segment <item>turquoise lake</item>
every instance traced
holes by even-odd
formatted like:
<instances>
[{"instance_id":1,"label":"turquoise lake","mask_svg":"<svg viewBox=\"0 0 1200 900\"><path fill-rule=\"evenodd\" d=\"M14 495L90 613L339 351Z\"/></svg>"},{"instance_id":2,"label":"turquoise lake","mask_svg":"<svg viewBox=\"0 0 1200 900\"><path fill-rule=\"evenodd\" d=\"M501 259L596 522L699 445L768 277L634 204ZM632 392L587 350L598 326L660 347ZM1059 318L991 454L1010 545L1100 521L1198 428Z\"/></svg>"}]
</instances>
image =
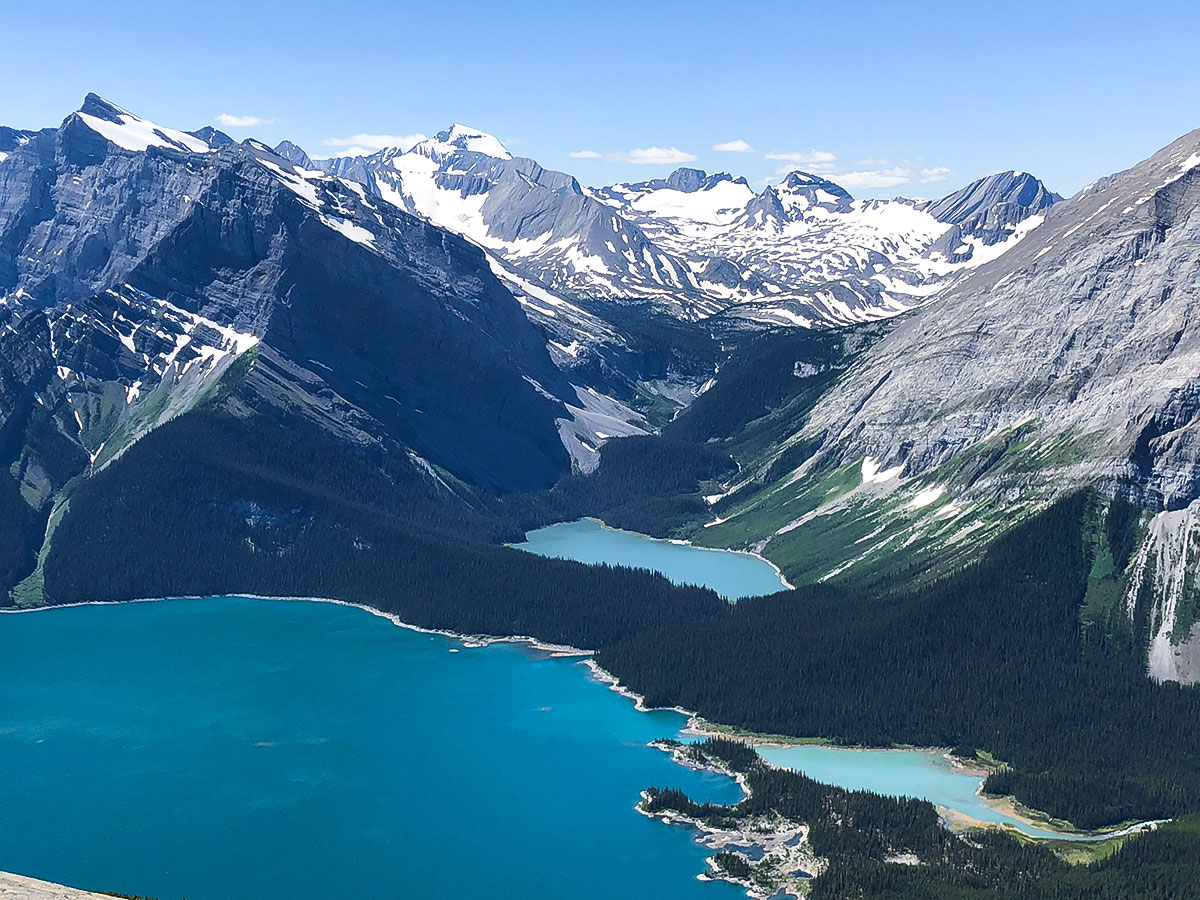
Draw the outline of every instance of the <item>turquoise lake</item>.
<instances>
[{"instance_id":1,"label":"turquoise lake","mask_svg":"<svg viewBox=\"0 0 1200 900\"><path fill-rule=\"evenodd\" d=\"M608 563L659 571L674 583L706 586L729 600L771 594L786 589L786 584L772 566L764 560L746 553L700 548L609 528L594 520L580 520L553 525L527 533L525 542L513 546L542 556L565 558L591 564Z\"/></svg>"},{"instance_id":2,"label":"turquoise lake","mask_svg":"<svg viewBox=\"0 0 1200 900\"><path fill-rule=\"evenodd\" d=\"M759 754L772 765L801 771L815 780L854 790L868 790L883 794L915 797L956 810L981 821L1012 824L1023 833L1035 837L1088 840L1088 835L1066 835L1023 823L991 807L975 793L981 783L981 778L969 775L954 767L937 751L913 750L861 750L812 745L799 745L791 747L759 747Z\"/></svg>"},{"instance_id":3,"label":"turquoise lake","mask_svg":"<svg viewBox=\"0 0 1200 900\"><path fill-rule=\"evenodd\" d=\"M411 632L360 609L321 603L220 598L56 609L0 618L0 868L88 889L136 893L168 900L365 900L369 898L606 898L732 900L743 893L730 884L697 882L706 853L684 829L664 826L633 811L640 791L651 784L679 786L697 797L732 803L742 795L732 780L681 768L646 742L678 733L685 717L671 712L638 713L627 700L596 681L577 659L552 659L515 643L468 649L453 639Z\"/></svg>"},{"instance_id":4,"label":"turquoise lake","mask_svg":"<svg viewBox=\"0 0 1200 900\"><path fill-rule=\"evenodd\" d=\"M800 770L816 780L850 789L863 789L896 796L912 796L954 809L980 821L1011 824L1030 836L1088 840L1094 837L1065 835L1024 823L995 809L976 794L982 780L953 767L940 753L931 751L856 750L813 745L783 748L763 747L759 752L774 765ZM708 585L729 600L769 594L784 588L781 578L767 562L747 554L702 549L608 528L593 519L552 525L527 534L525 542L514 546L542 555L567 558L588 563L604 562L658 570L674 582Z\"/></svg>"}]
</instances>

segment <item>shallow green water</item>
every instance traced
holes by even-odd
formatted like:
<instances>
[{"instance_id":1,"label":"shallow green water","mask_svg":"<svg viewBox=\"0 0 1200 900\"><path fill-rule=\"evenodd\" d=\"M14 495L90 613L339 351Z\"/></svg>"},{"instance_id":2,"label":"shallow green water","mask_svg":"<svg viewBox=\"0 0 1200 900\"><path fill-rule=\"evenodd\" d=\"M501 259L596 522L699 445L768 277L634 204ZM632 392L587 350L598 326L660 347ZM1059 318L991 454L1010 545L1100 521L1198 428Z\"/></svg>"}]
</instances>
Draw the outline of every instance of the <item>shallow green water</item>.
<instances>
[{"instance_id":1,"label":"shallow green water","mask_svg":"<svg viewBox=\"0 0 1200 900\"><path fill-rule=\"evenodd\" d=\"M764 560L746 553L700 548L608 528L593 519L551 525L528 533L524 542L513 546L543 556L571 559L590 564L605 563L650 569L661 573L673 582L710 587L720 595L732 600L775 593L787 588L779 574Z\"/></svg>"},{"instance_id":2,"label":"shallow green water","mask_svg":"<svg viewBox=\"0 0 1200 900\"><path fill-rule=\"evenodd\" d=\"M640 790L651 784L679 786L695 795L732 803L741 793L729 779L683 769L645 742L679 732L685 718L672 712L638 713L629 701L596 682L578 660L551 659L512 643L468 650L452 639L415 633L361 610L332 604L220 598L71 608L0 617L0 868L78 886L179 900L366 900L370 898L690 898L730 900L742 894L731 885L698 883L705 853L685 829L666 827L633 811Z\"/></svg>"}]
</instances>

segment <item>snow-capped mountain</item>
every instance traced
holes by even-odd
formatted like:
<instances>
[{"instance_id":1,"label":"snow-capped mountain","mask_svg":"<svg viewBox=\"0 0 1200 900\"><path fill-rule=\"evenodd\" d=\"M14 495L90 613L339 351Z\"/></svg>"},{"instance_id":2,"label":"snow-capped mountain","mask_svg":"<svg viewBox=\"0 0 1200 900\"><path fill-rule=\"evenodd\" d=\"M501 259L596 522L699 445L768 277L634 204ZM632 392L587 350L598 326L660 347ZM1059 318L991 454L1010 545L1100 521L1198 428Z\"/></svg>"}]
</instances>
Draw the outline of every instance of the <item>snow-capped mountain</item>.
<instances>
[{"instance_id":1,"label":"snow-capped mountain","mask_svg":"<svg viewBox=\"0 0 1200 900\"><path fill-rule=\"evenodd\" d=\"M963 234L975 237L987 244L993 244L1006 239L1014 228L1028 216L1037 213L1062 200L1061 196L1048 190L1042 182L1030 174L1009 170L980 179L938 200L918 204L917 208L929 213L938 221L958 226Z\"/></svg>"},{"instance_id":2,"label":"snow-capped mountain","mask_svg":"<svg viewBox=\"0 0 1200 900\"><path fill-rule=\"evenodd\" d=\"M680 318L697 319L721 313L771 324L800 325L842 324L891 316L923 301L961 271L997 255L1027 231L1012 228L1057 198L1032 178L993 176L935 203L856 200L838 184L817 175L795 172L756 193L743 178L682 167L665 179L588 189L570 175L545 169L532 160L513 156L495 136L458 124L409 149L391 148L366 157L344 157L316 162L323 170L363 183L372 192L413 213L466 236L488 251L498 272L538 322L557 333L561 345L593 346L597 324L583 319L605 316L593 301L650 299ZM976 254L974 247L998 247L995 252ZM285 153L304 152L289 144Z\"/></svg>"},{"instance_id":3,"label":"snow-capped mountain","mask_svg":"<svg viewBox=\"0 0 1200 900\"><path fill-rule=\"evenodd\" d=\"M891 200L857 200L832 180L797 170L756 195L744 180L681 168L670 179L606 187L595 192L665 248L686 258L691 254L725 261L742 274L743 284L754 285L753 295L730 307L731 313L778 324L841 324L890 316L920 303L963 270L1002 253L1026 232L1014 227L1058 198L1029 175L1026 182L1000 175L980 180L936 203L919 203L902 198ZM970 252L975 245L997 249L976 257ZM956 252L965 243L967 252Z\"/></svg>"},{"instance_id":4,"label":"snow-capped mountain","mask_svg":"<svg viewBox=\"0 0 1200 900\"><path fill-rule=\"evenodd\" d=\"M255 141L223 142L211 132L189 133L159 126L91 95L56 129L16 136L0 165L0 329L6 349L0 360L0 428L12 436L27 495L40 510L81 467L102 468L146 434L212 398L237 361L253 357L236 390L246 414L290 417L355 446L390 447L413 461L407 464L436 489L438 477L493 489L551 483L571 467L569 448L586 457L579 435L598 441L586 403L550 359L544 335L529 321L476 246L365 192L360 185L288 162ZM613 422L605 433L629 433L631 425ZM49 428L55 440L21 439Z\"/></svg>"},{"instance_id":5,"label":"snow-capped mountain","mask_svg":"<svg viewBox=\"0 0 1200 900\"><path fill-rule=\"evenodd\" d=\"M325 171L364 183L371 192L410 212L463 235L485 248L501 263L498 273L527 288L536 315L539 300L548 304L545 294L535 297L540 289L568 302L577 298L656 298L683 318L697 318L717 312L722 307L707 297L703 278L681 259L661 250L637 227L594 198L570 175L545 169L531 159L513 157L496 137L458 124L406 150L391 148L366 157L335 158L316 163Z\"/></svg>"},{"instance_id":6,"label":"snow-capped mountain","mask_svg":"<svg viewBox=\"0 0 1200 900\"><path fill-rule=\"evenodd\" d=\"M932 215L939 221L952 226L935 242L926 255L953 265L971 267L995 257L994 247L1007 247L1010 239L1027 231L1031 222L1041 222L1041 213L1063 198L1047 189L1038 179L1028 173L1007 171L978 180L939 200L919 204L918 208Z\"/></svg>"}]
</instances>

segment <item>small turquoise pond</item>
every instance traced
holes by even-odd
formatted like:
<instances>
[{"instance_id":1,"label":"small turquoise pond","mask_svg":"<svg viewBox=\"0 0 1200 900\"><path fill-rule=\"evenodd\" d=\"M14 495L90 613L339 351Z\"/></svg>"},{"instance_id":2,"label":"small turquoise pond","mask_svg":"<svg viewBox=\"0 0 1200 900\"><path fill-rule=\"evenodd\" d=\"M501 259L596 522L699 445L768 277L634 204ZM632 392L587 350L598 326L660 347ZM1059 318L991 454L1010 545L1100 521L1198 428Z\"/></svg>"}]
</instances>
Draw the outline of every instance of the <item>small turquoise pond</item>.
<instances>
[{"instance_id":1,"label":"small turquoise pond","mask_svg":"<svg viewBox=\"0 0 1200 900\"><path fill-rule=\"evenodd\" d=\"M801 771L812 779L854 790L867 790L886 795L916 797L957 811L981 821L1010 824L1025 834L1036 837L1081 840L1096 839L1086 835L1067 835L1023 823L995 809L976 794L982 780L954 767L940 752L924 750L862 750L813 745L800 745L791 747L760 747L757 752L772 765Z\"/></svg>"},{"instance_id":2,"label":"small turquoise pond","mask_svg":"<svg viewBox=\"0 0 1200 900\"><path fill-rule=\"evenodd\" d=\"M605 563L656 570L675 583L709 587L724 598L732 600L775 593L787 587L778 572L765 560L747 553L701 548L610 528L595 520L580 520L552 525L528 533L524 542L512 546L543 556L563 558L591 564Z\"/></svg>"}]
</instances>

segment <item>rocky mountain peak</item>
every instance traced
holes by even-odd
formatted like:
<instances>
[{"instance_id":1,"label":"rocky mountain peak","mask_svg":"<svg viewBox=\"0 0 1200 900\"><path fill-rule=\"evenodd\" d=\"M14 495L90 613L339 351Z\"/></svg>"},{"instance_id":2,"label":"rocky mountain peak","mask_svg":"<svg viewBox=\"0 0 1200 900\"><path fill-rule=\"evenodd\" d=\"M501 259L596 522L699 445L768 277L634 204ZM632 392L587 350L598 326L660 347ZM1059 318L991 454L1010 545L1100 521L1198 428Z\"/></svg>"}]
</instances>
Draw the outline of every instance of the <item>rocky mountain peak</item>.
<instances>
[{"instance_id":1,"label":"rocky mountain peak","mask_svg":"<svg viewBox=\"0 0 1200 900\"><path fill-rule=\"evenodd\" d=\"M131 114L93 92L88 92L78 112L120 125L123 117Z\"/></svg>"},{"instance_id":2,"label":"rocky mountain peak","mask_svg":"<svg viewBox=\"0 0 1200 900\"><path fill-rule=\"evenodd\" d=\"M819 209L829 212L846 212L852 208L853 198L844 188L821 176L801 171L794 171L789 173L780 184L766 187L747 207L747 221L763 224L778 224L803 218L810 210Z\"/></svg>"},{"instance_id":3,"label":"rocky mountain peak","mask_svg":"<svg viewBox=\"0 0 1200 900\"><path fill-rule=\"evenodd\" d=\"M434 139L421 142L414 150L419 148L427 155L443 155L459 151L478 153L500 159L513 159L512 155L499 139L489 133L460 124L454 124L448 129L437 133Z\"/></svg>"},{"instance_id":4,"label":"rocky mountain peak","mask_svg":"<svg viewBox=\"0 0 1200 900\"><path fill-rule=\"evenodd\" d=\"M206 142L209 146L215 149L236 143L232 137L212 126L204 126L203 128L187 133Z\"/></svg>"},{"instance_id":5,"label":"rocky mountain peak","mask_svg":"<svg viewBox=\"0 0 1200 900\"><path fill-rule=\"evenodd\" d=\"M153 147L193 153L206 153L213 149L206 140L184 132L164 127L143 119L117 106L94 93L87 93L80 109L67 118L65 124L68 135L77 135L79 124L108 143L127 151L142 152ZM103 153L103 145L85 136L76 149L85 154Z\"/></svg>"},{"instance_id":6,"label":"rocky mountain peak","mask_svg":"<svg viewBox=\"0 0 1200 900\"><path fill-rule=\"evenodd\" d=\"M1061 201L1062 197L1051 191L1037 178L1027 173L1009 170L981 178L938 200L928 202L921 207L940 221L962 226L968 231L977 231L972 225L979 225L989 215L989 211L1002 204L1012 207L1004 223L1014 225L1023 218Z\"/></svg>"},{"instance_id":7,"label":"rocky mountain peak","mask_svg":"<svg viewBox=\"0 0 1200 900\"><path fill-rule=\"evenodd\" d=\"M702 190L708 190L725 182L747 186L746 178L733 176L727 173L707 173L703 170L694 168L682 167L673 171L661 185L666 188L687 193L692 193ZM648 186L656 183L648 182Z\"/></svg>"},{"instance_id":8,"label":"rocky mountain peak","mask_svg":"<svg viewBox=\"0 0 1200 900\"><path fill-rule=\"evenodd\" d=\"M825 177L802 171L794 171L789 173L778 187L778 193L796 196L807 196L815 199L822 204L848 204L854 199L845 189ZM836 198L834 202L816 195L817 190Z\"/></svg>"},{"instance_id":9,"label":"rocky mountain peak","mask_svg":"<svg viewBox=\"0 0 1200 900\"><path fill-rule=\"evenodd\" d=\"M14 150L28 143L35 133L35 132L24 131L6 126L0 126L0 152L5 152Z\"/></svg>"},{"instance_id":10,"label":"rocky mountain peak","mask_svg":"<svg viewBox=\"0 0 1200 900\"><path fill-rule=\"evenodd\" d=\"M301 147L289 140L283 140L273 150L274 154L306 169L314 169L315 165L310 157Z\"/></svg>"}]
</instances>

